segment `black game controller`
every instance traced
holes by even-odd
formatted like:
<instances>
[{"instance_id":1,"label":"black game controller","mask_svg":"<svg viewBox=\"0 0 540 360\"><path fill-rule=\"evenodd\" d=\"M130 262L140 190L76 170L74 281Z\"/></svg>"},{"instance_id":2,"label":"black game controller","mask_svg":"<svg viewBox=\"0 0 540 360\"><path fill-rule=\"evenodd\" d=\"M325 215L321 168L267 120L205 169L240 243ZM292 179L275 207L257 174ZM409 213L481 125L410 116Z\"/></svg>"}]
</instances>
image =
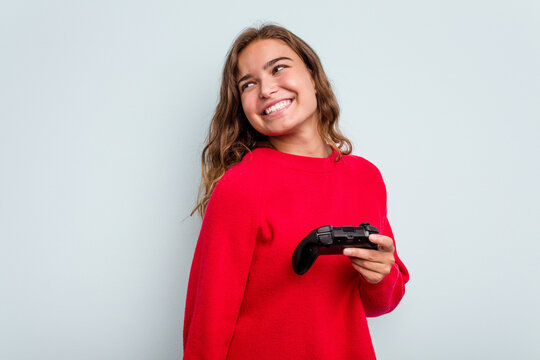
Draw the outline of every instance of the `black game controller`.
<instances>
[{"instance_id":1,"label":"black game controller","mask_svg":"<svg viewBox=\"0 0 540 360\"><path fill-rule=\"evenodd\" d=\"M342 254L344 248L357 248L378 249L378 245L373 243L368 239L370 234L379 234L378 229L368 223L363 223L358 227L342 227L322 226L310 232L297 246L293 254L292 261L293 269L297 274L301 275L307 272L319 255Z\"/></svg>"}]
</instances>

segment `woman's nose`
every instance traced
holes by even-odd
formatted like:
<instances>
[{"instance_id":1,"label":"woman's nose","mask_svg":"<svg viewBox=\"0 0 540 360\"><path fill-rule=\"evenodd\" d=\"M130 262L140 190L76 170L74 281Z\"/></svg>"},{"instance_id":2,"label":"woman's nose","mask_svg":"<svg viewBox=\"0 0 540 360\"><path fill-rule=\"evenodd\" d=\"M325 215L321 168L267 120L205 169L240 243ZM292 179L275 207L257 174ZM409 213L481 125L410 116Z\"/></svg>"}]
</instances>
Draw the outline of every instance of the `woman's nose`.
<instances>
[{"instance_id":1,"label":"woman's nose","mask_svg":"<svg viewBox=\"0 0 540 360\"><path fill-rule=\"evenodd\" d=\"M277 86L275 82L271 79L263 79L261 80L260 81L260 97L263 98L267 98L277 91Z\"/></svg>"}]
</instances>

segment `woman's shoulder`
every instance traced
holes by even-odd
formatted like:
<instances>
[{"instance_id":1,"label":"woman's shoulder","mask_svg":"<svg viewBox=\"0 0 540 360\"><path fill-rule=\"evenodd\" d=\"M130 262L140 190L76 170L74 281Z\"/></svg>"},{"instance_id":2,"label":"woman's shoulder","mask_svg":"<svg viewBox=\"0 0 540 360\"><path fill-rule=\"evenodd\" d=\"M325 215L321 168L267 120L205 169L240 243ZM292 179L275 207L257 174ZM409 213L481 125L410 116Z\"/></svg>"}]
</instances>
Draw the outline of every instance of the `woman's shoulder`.
<instances>
[{"instance_id":1,"label":"woman's shoulder","mask_svg":"<svg viewBox=\"0 0 540 360\"><path fill-rule=\"evenodd\" d=\"M346 163L355 168L355 169L364 173L368 173L376 176L381 178L381 173L379 169L375 164L363 157L356 155L350 154L348 155L344 155L342 158Z\"/></svg>"},{"instance_id":2,"label":"woman's shoulder","mask_svg":"<svg viewBox=\"0 0 540 360\"><path fill-rule=\"evenodd\" d=\"M249 180L261 176L261 171L264 167L263 160L261 155L258 149L253 149L244 155L242 159L237 163L230 167L225 173L224 177L232 180L236 180L240 179Z\"/></svg>"},{"instance_id":3,"label":"woman's shoulder","mask_svg":"<svg viewBox=\"0 0 540 360\"><path fill-rule=\"evenodd\" d=\"M261 181L260 180L264 175L264 167L261 161L260 157L255 149L245 154L241 161L228 168L216 185L221 191L231 192L246 195L256 188L257 188Z\"/></svg>"},{"instance_id":4,"label":"woman's shoulder","mask_svg":"<svg viewBox=\"0 0 540 360\"><path fill-rule=\"evenodd\" d=\"M210 197L205 217L209 214L221 214L218 216L233 217L237 216L241 217L244 214L256 211L260 207L261 187L261 182L257 180L257 173L254 168L254 164L242 161L230 167L217 182Z\"/></svg>"}]
</instances>

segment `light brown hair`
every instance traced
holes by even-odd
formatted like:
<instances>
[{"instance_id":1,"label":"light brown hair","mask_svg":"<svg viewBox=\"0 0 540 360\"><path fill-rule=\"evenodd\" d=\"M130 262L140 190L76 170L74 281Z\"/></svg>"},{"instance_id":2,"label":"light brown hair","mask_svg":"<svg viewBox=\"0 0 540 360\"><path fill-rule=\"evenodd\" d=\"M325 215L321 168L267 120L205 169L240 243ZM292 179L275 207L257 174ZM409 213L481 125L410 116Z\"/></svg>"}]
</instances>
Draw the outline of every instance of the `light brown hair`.
<instances>
[{"instance_id":1,"label":"light brown hair","mask_svg":"<svg viewBox=\"0 0 540 360\"><path fill-rule=\"evenodd\" d=\"M227 55L223 70L219 101L210 124L209 130L201 160L202 170L202 179L197 199L197 204L190 215L198 211L203 218L210 197L215 186L228 169L240 162L245 154L258 147L269 146L268 137L259 133L252 127L243 111L240 95L236 80L238 73L238 57L242 50L255 40L272 39L281 40L293 50L303 61L311 73L315 83L317 106L319 118L318 131L324 141L337 151L336 161L340 160L342 155L350 154L352 150L352 144L340 131L338 127L339 106L322 66L320 59L310 46L297 36L283 27L271 24L264 24L258 28L249 28L243 31L236 39Z\"/></svg>"}]
</instances>

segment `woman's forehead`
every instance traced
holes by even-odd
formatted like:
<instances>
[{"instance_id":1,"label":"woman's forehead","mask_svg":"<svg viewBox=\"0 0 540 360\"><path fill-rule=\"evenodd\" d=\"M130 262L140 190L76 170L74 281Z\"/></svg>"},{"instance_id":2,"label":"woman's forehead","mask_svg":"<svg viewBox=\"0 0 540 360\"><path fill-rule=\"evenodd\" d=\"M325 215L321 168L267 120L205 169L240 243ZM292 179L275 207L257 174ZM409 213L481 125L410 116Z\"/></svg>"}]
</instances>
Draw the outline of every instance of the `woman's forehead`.
<instances>
[{"instance_id":1,"label":"woman's forehead","mask_svg":"<svg viewBox=\"0 0 540 360\"><path fill-rule=\"evenodd\" d=\"M255 40L240 52L238 59L238 73L241 75L249 71L262 70L264 66L267 62L280 57L285 57L289 58L293 61L297 61L300 60L299 56L285 43L283 41L275 39L264 39L260 40Z\"/></svg>"}]
</instances>

